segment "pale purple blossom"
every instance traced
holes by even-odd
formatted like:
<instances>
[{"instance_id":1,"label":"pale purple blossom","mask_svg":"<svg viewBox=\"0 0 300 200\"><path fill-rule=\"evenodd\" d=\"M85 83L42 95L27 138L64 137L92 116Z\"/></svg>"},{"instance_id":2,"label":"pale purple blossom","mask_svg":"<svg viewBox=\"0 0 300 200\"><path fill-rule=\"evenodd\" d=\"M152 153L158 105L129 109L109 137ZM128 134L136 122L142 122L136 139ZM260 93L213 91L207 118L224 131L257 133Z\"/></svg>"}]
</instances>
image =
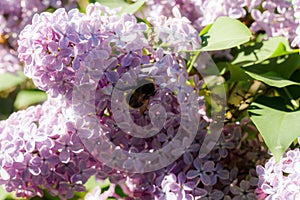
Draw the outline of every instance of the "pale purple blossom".
<instances>
[{"instance_id":1,"label":"pale purple blossom","mask_svg":"<svg viewBox=\"0 0 300 200\"><path fill-rule=\"evenodd\" d=\"M74 135L76 131L71 121L68 121L68 114L67 110L70 108L67 103L63 103L63 98L61 98L47 100L44 104L14 113L6 120L1 122L1 145L0 170L0 181L8 192L15 191L18 197L26 197L38 195L39 196L43 195L42 189L48 189L51 194L59 196L63 198L71 198L73 191L84 191L84 184L96 171L97 163L88 152L84 154L85 159L78 159L85 150L78 136ZM54 131L55 133L49 132Z\"/></svg>"},{"instance_id":2,"label":"pale purple blossom","mask_svg":"<svg viewBox=\"0 0 300 200\"><path fill-rule=\"evenodd\" d=\"M284 36L286 38L291 41L295 38L297 25L296 20L294 16L294 9L293 5L290 1L284 0L270 1L272 0L267 0L260 3L263 9L262 11L256 8L251 10L251 15L254 21L250 27L252 31L256 32L261 30L265 32L268 37L280 36Z\"/></svg>"},{"instance_id":3,"label":"pale purple blossom","mask_svg":"<svg viewBox=\"0 0 300 200\"><path fill-rule=\"evenodd\" d=\"M286 198L296 199L300 197L299 189L299 185L298 181L300 177L299 173L300 165L300 152L298 148L296 149L287 151L278 163L275 160L273 156L264 166L258 165L256 169L259 178L258 183L258 187L257 191L259 196L266 196L265 199L270 199L277 198L288 199Z\"/></svg>"}]
</instances>

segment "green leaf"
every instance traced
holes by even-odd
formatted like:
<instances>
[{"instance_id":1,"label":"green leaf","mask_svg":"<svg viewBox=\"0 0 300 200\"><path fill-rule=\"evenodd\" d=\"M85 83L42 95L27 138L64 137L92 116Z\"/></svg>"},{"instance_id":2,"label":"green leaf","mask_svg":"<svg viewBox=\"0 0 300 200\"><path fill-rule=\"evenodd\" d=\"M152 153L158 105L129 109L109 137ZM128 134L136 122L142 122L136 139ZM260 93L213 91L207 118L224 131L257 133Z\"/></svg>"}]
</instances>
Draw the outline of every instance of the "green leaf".
<instances>
[{"instance_id":1,"label":"green leaf","mask_svg":"<svg viewBox=\"0 0 300 200\"><path fill-rule=\"evenodd\" d=\"M241 68L243 69L257 74L261 74L266 73L271 71L275 72L281 76L282 77L288 79L292 75L295 70L299 68L300 64L300 57L298 53L294 53L294 54L285 55L284 57L271 58L261 63L256 64L246 67Z\"/></svg>"},{"instance_id":2,"label":"green leaf","mask_svg":"<svg viewBox=\"0 0 300 200\"><path fill-rule=\"evenodd\" d=\"M199 36L203 36L203 35L207 34L207 33L212 26L214 24L210 24L208 25L201 30L199 34Z\"/></svg>"},{"instance_id":3,"label":"green leaf","mask_svg":"<svg viewBox=\"0 0 300 200\"><path fill-rule=\"evenodd\" d=\"M230 72L230 77L229 82L233 82L244 81L252 79L246 72L244 69L239 66L231 64L232 63L228 63L228 65L227 65Z\"/></svg>"},{"instance_id":4,"label":"green leaf","mask_svg":"<svg viewBox=\"0 0 300 200\"><path fill-rule=\"evenodd\" d=\"M15 74L9 73L0 74L0 92L14 87L21 84L21 83L25 82L27 78L26 77L23 73L24 72L19 71Z\"/></svg>"},{"instance_id":5,"label":"green leaf","mask_svg":"<svg viewBox=\"0 0 300 200\"><path fill-rule=\"evenodd\" d=\"M101 187L102 189L104 188L108 188L110 184L109 180L108 179L102 180L104 181L96 180L95 176L92 176L85 184L85 186L87 190L87 191L91 191L96 187Z\"/></svg>"},{"instance_id":6,"label":"green leaf","mask_svg":"<svg viewBox=\"0 0 300 200\"><path fill-rule=\"evenodd\" d=\"M119 13L120 15L124 13L134 14L136 12L144 5L145 1L146 0L139 0L134 3L130 4L126 2L123 0L96 0L96 2L100 2L99 3L112 9L115 8L120 8L120 6L122 10Z\"/></svg>"},{"instance_id":7,"label":"green leaf","mask_svg":"<svg viewBox=\"0 0 300 200\"><path fill-rule=\"evenodd\" d=\"M246 75L247 74L254 79L261 81L270 86L281 88L291 85L300 85L300 83L299 83L292 81L289 80L282 77L278 74L275 72L269 72L261 74L256 74L251 72L245 71Z\"/></svg>"},{"instance_id":8,"label":"green leaf","mask_svg":"<svg viewBox=\"0 0 300 200\"><path fill-rule=\"evenodd\" d=\"M85 13L87 5L89 4L89 1L87 0L79 0L77 1L78 7L78 9L81 11L79 12Z\"/></svg>"},{"instance_id":9,"label":"green leaf","mask_svg":"<svg viewBox=\"0 0 300 200\"><path fill-rule=\"evenodd\" d=\"M128 4L127 6L123 7L121 13L128 13L133 14L135 13L144 5L145 1L146 0L140 0L136 1L136 2L132 4Z\"/></svg>"},{"instance_id":10,"label":"green leaf","mask_svg":"<svg viewBox=\"0 0 300 200\"><path fill-rule=\"evenodd\" d=\"M37 90L21 90L17 95L16 99L14 103L14 107L19 110L22 109L29 107L31 105L32 105L43 102L44 101L47 99L47 95L45 92Z\"/></svg>"},{"instance_id":11,"label":"green leaf","mask_svg":"<svg viewBox=\"0 0 300 200\"><path fill-rule=\"evenodd\" d=\"M236 65L243 66L247 66L262 62L267 59L273 58L285 55L296 53L299 51L291 49L288 41L286 38L279 36L281 37L273 37L261 42L252 43L247 46L243 46L235 52L234 50L233 53L238 55L232 63Z\"/></svg>"},{"instance_id":12,"label":"green leaf","mask_svg":"<svg viewBox=\"0 0 300 200\"><path fill-rule=\"evenodd\" d=\"M206 43L207 41L207 45L202 48L201 51L211 51L227 49L240 45L249 41L251 36L251 33L249 29L242 23L238 20L223 16L224 17L219 17L212 26L203 37L207 39L203 42Z\"/></svg>"},{"instance_id":13,"label":"green leaf","mask_svg":"<svg viewBox=\"0 0 300 200\"><path fill-rule=\"evenodd\" d=\"M4 199L2 200L9 199L13 199L11 193L6 192L5 188L4 190L3 187L0 187L0 199Z\"/></svg>"},{"instance_id":14,"label":"green leaf","mask_svg":"<svg viewBox=\"0 0 300 200\"><path fill-rule=\"evenodd\" d=\"M251 104L251 109L249 109L250 118L256 126L261 134L266 144L275 157L276 161L279 161L281 157L286 150L296 138L300 137L300 125L299 121L300 117L300 111L292 112L288 112L284 110L280 110L274 107L270 107L268 101L262 101L260 102L255 102ZM278 102L278 98L264 98L273 103Z\"/></svg>"}]
</instances>

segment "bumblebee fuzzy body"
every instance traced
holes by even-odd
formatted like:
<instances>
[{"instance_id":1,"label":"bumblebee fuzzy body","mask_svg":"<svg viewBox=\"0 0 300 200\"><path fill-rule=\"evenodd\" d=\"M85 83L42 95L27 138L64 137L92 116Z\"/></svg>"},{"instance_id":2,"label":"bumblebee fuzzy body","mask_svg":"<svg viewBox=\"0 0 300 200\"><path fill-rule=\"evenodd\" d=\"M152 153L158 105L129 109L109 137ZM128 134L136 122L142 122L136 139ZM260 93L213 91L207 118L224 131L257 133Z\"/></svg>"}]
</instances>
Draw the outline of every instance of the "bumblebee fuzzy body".
<instances>
[{"instance_id":1,"label":"bumblebee fuzzy body","mask_svg":"<svg viewBox=\"0 0 300 200\"><path fill-rule=\"evenodd\" d=\"M156 85L153 79L149 78L144 78L140 80L139 80L137 84L137 88L132 91L134 92L129 93L127 96L127 102L130 107L134 109L139 109L140 113L144 113L147 108L149 103L150 97L155 95L156 91Z\"/></svg>"}]
</instances>

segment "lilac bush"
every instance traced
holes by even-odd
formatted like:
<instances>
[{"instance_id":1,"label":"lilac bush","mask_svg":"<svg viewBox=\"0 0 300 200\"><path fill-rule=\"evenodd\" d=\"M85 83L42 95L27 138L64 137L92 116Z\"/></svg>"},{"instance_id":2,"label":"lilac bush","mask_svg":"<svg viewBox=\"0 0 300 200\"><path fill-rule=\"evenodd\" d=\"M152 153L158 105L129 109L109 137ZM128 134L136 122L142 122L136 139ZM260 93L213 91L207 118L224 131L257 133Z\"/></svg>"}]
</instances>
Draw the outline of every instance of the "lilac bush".
<instances>
[{"instance_id":1,"label":"lilac bush","mask_svg":"<svg viewBox=\"0 0 300 200\"><path fill-rule=\"evenodd\" d=\"M49 95L45 103L12 113L6 120L0 121L0 182L8 192L15 192L16 196L28 198L36 196L43 198L45 192L63 199L69 199L86 190L86 183L94 176L97 181L110 180L107 188L96 187L85 195L85 199L147 199L151 200L240 199L299 198L298 174L299 146L287 151L278 163L268 153L258 129L251 121L251 105L260 95L275 96L284 92L274 89L282 78L289 86L294 84L286 80L298 81L291 78L297 67L288 75L276 69L259 73L263 78L253 81L253 75L258 69L247 71L248 67L267 64L267 69L294 56L294 52L282 42L271 49L273 53L264 58L257 49L250 49L255 42L261 43L276 36L285 36L288 45L298 46L299 2L282 0L274 1L254 1L242 0L231 2L227 0L209 1L204 0L172 1L147 1L135 15L126 13L120 14L120 9L111 9L98 3L88 5L85 14L74 8L77 2L45 1L35 1L30 3L21 0L13 4L7 0L0 3L0 52L4 55L0 59L0 73L11 72L24 68L25 75L32 80L35 86ZM198 33L222 16L238 19L251 28L253 34L250 42L245 45L241 43L230 49L226 48L222 51L211 51L211 60L206 58L200 50L212 42L214 33ZM153 91L139 98L144 107L134 108L129 101L141 82L153 86ZM225 109L221 97L208 90L211 85L226 85L228 99L226 113L219 111ZM214 133L217 120L221 121L220 137L214 137L206 144L206 139ZM257 60L253 61L246 56L253 52ZM218 71L218 76L212 73L214 66ZM50 7L54 12L41 12ZM242 54L247 59L237 62ZM297 98L292 103L297 111ZM216 120L213 112L221 113ZM290 62L283 66L291 69ZM222 45L223 40L215 40Z\"/></svg>"}]
</instances>

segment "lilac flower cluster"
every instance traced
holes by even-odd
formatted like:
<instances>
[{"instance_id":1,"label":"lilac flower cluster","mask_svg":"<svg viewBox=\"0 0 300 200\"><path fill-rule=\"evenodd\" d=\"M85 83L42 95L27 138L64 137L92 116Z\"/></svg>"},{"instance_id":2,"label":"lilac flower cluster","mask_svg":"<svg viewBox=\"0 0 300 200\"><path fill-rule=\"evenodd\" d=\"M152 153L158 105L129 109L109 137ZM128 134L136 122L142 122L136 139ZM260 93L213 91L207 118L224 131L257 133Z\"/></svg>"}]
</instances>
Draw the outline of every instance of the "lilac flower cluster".
<instances>
[{"instance_id":1,"label":"lilac flower cluster","mask_svg":"<svg viewBox=\"0 0 300 200\"><path fill-rule=\"evenodd\" d=\"M62 199L71 198L76 190L80 192L85 190L83 184L87 181L89 177L96 173L97 163L93 158L85 149L78 136L74 127L68 118L70 107L62 98L47 100L44 104L14 113L6 121L0 121L1 142L0 173L0 182L8 192L14 191L18 197L43 196L43 189L47 189L50 194L58 196Z\"/></svg>"},{"instance_id":2,"label":"lilac flower cluster","mask_svg":"<svg viewBox=\"0 0 300 200\"><path fill-rule=\"evenodd\" d=\"M2 124L3 136L21 138L20 153L26 154L26 167L13 168L18 164L19 155L13 156L9 161L5 161L1 169L1 177L8 191L23 189L17 194L24 196L40 194L39 184L43 181L42 188L50 189L53 195L62 195L67 198L71 197L73 190L82 191L82 185L93 173L100 179L109 178L112 184L110 189L101 195L98 188L85 198L117 196L114 191L115 184L120 184L131 199L192 199L196 198L211 199L227 199L254 198L255 174L248 171L237 171L250 162L255 162L258 155L248 154L255 151L261 152L259 143L254 139L251 144L242 140L248 129L254 129L247 120L239 124L229 124L225 127L217 144L209 154L199 158L199 152L212 120L207 116L203 97L197 95L203 84L197 75L193 76L187 73L186 53L181 53L182 50L194 50L201 47L198 33L187 18L181 16L177 7L172 10L174 18L162 17L151 20L151 29L143 23L139 23L133 15L125 14L121 16L115 15L116 10L111 10L96 3L88 6L86 14L82 14L76 8L67 12L63 9L59 9L52 13L41 13L34 16L31 25L27 25L19 36L19 57L25 64L25 72L28 77L32 78L37 87L48 92L51 98L62 95L64 99L54 99L56 107L48 110L47 106L40 106L23 111L22 118L29 130L23 132L24 126L14 127L16 135L10 136L8 128L16 123L14 118L20 114L15 114ZM186 136L174 141L172 145L182 147L167 153L171 155L182 155L175 161L165 167L140 174L132 173L144 167L141 163L135 160L120 161L125 150L130 155L151 153L164 148L181 132L189 133L194 124L197 124L195 137L191 143ZM155 83L156 89L149 99L147 110L131 109L123 100L128 88L144 77L151 77ZM46 172L46 177L51 176L51 183L45 181L42 172L46 171L41 163L54 156L56 161L50 161L46 164L51 173ZM190 123L181 129L181 123L195 118L198 123ZM163 156L151 161L163 164L168 157ZM26 113L36 109L41 111L31 115ZM102 159L110 157L110 163L105 163ZM39 116L34 120L28 120L29 116ZM135 132L145 137L136 137ZM142 133L147 133L153 137L147 137ZM40 152L44 147L48 153ZM52 183L57 187L49 188ZM4 150L11 156L11 151ZM125 166L129 170L121 170ZM65 102L58 105L59 101ZM70 116L68 111L73 111ZM195 84L189 83L193 80Z\"/></svg>"},{"instance_id":3,"label":"lilac flower cluster","mask_svg":"<svg viewBox=\"0 0 300 200\"><path fill-rule=\"evenodd\" d=\"M297 28L299 23L299 1L297 0L290 1L286 0L278 0L274 1L270 0L254 0L256 1L242 0L237 1L219 0L215 1L203 0L199 1L195 0L182 1L178 0L166 1L160 1L152 0L146 2L147 6L136 16L143 17L145 16L150 18L155 17L158 15L173 16L171 11L174 7L178 8L183 16L190 20L193 26L199 31L216 20L219 16L228 16L232 18L240 19L250 26L250 28L253 32L264 31L268 37L281 36L285 36L291 43L294 39L292 46L295 46L299 44L298 32ZM251 14L250 19L247 15L247 12Z\"/></svg>"},{"instance_id":4,"label":"lilac flower cluster","mask_svg":"<svg viewBox=\"0 0 300 200\"><path fill-rule=\"evenodd\" d=\"M243 18L246 14L246 10L244 7L249 4L253 4L253 1L237 0L239 1L219 0L215 1L203 0L197 1L199 0L190 0L186 1L178 0L165 1L149 0L151 1L146 1L147 7L143 10L142 14L147 16L145 17L156 17L157 15L172 16L171 10L175 7L179 7L178 8L181 12L183 16L190 20L195 28L199 31L207 25L213 23L218 17L223 16L227 16L238 19L239 18ZM139 17L141 14L138 14Z\"/></svg>"},{"instance_id":5,"label":"lilac flower cluster","mask_svg":"<svg viewBox=\"0 0 300 200\"><path fill-rule=\"evenodd\" d=\"M261 30L265 31L268 37L279 36L283 36L291 41L295 38L295 31L298 25L296 22L294 14L295 9L290 1L284 0L270 1L272 0L266 0L261 3L263 10L263 12L256 8L252 9L251 15L254 20L250 28L255 32Z\"/></svg>"},{"instance_id":6,"label":"lilac flower cluster","mask_svg":"<svg viewBox=\"0 0 300 200\"><path fill-rule=\"evenodd\" d=\"M4 0L0 2L0 73L9 72L14 72L22 69L18 59L16 50L17 48L17 39L18 35L23 28L30 22L34 13L41 12L49 8L58 9L56 8L63 7L69 9L77 7L77 1L73 0L66 2L62 1L46 0L41 1L39 0L30 1L22 0L12 1L8 0Z\"/></svg>"},{"instance_id":7,"label":"lilac flower cluster","mask_svg":"<svg viewBox=\"0 0 300 200\"><path fill-rule=\"evenodd\" d=\"M161 51L154 52L143 32L147 31L147 26L143 23L137 23L136 18L128 14L118 18L115 12L98 5L96 6L88 6L86 16L75 9L67 13L64 9L59 9L53 13L48 13L36 14L33 19L33 24L26 26L20 35L18 52L20 60L25 62L25 73L28 77L32 78L36 86L43 90L47 91L54 97L59 94L63 94L70 98L75 79L79 79L80 83L96 81L102 78L101 76L105 75L111 80L116 79L116 73L112 70L119 64L125 67L130 65L135 67L141 64L145 64L150 58L142 54L144 49L159 56ZM164 34L152 39L158 39L163 38L164 42L170 42L174 48L180 44L176 44L178 38L172 38L171 34L178 30L180 36L185 36L180 41L181 47L186 50L194 49L200 43L195 30L189 25L185 23L181 23L176 26L172 26L172 21L163 19L156 25L157 32L161 24L170 33ZM189 40L193 37L197 39L192 40L193 46ZM182 21L179 18L177 22Z\"/></svg>"},{"instance_id":8,"label":"lilac flower cluster","mask_svg":"<svg viewBox=\"0 0 300 200\"><path fill-rule=\"evenodd\" d=\"M229 124L224 127L221 137L211 153L201 159L198 155L199 147L205 130L200 130L196 137L195 141L177 161L162 169L157 171L144 174L129 174L126 181L126 184L131 192L128 196L149 199L164 200L199 199L252 199L256 199L257 176L254 169L249 168L258 159L258 155L253 155L254 152L261 153L266 152L261 147L257 139L254 139L249 142L244 139L248 131L255 130L254 126L249 124L249 120L245 120L240 124ZM249 171L242 171L245 169L252 169Z\"/></svg>"},{"instance_id":9,"label":"lilac flower cluster","mask_svg":"<svg viewBox=\"0 0 300 200\"><path fill-rule=\"evenodd\" d=\"M296 33L296 36L292 42L292 44L291 44L293 47L298 46L299 48L300 44L300 27L299 29L300 25L300 1L298 0L293 0L292 3L294 7L294 13L295 21L297 24L297 29L293 31L297 32Z\"/></svg>"},{"instance_id":10,"label":"lilac flower cluster","mask_svg":"<svg viewBox=\"0 0 300 200\"><path fill-rule=\"evenodd\" d=\"M296 199L300 198L299 181L300 176L299 172L300 166L300 153L299 148L293 150L289 150L284 154L282 159L277 163L273 157L266 162L264 166L260 165L257 166L256 170L259 178L257 191L259 199L267 199L265 200L274 199Z\"/></svg>"}]
</instances>

